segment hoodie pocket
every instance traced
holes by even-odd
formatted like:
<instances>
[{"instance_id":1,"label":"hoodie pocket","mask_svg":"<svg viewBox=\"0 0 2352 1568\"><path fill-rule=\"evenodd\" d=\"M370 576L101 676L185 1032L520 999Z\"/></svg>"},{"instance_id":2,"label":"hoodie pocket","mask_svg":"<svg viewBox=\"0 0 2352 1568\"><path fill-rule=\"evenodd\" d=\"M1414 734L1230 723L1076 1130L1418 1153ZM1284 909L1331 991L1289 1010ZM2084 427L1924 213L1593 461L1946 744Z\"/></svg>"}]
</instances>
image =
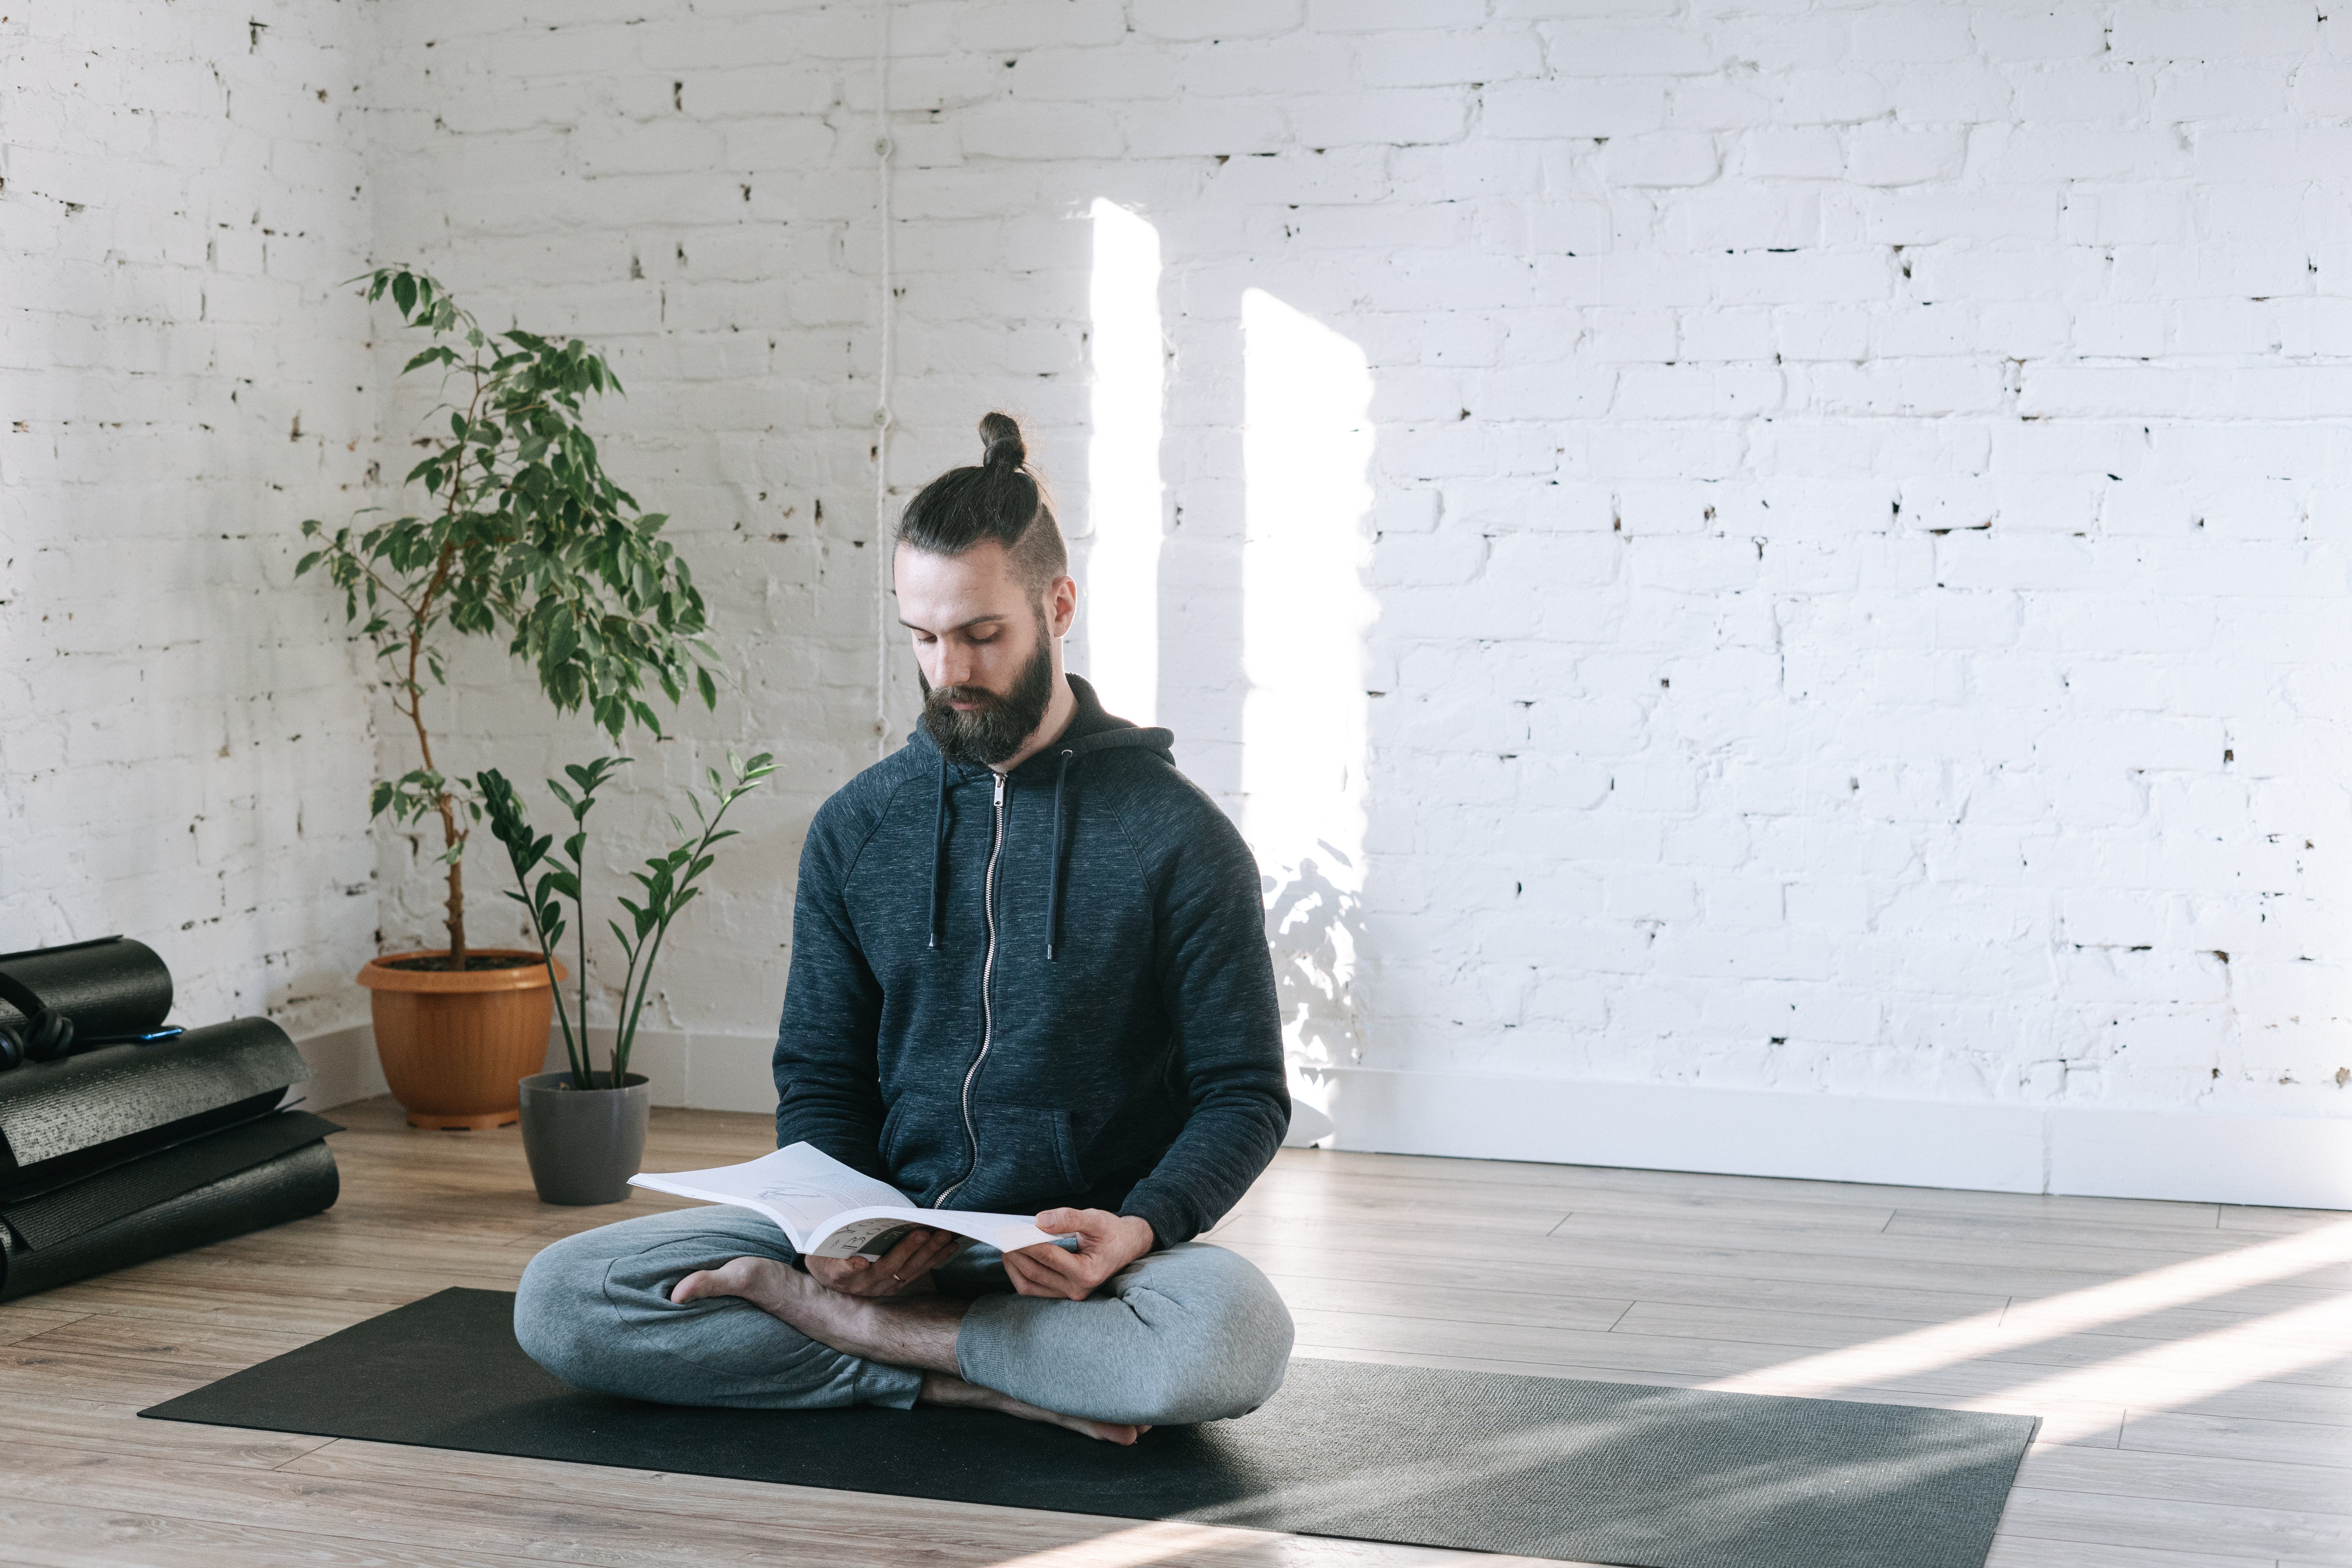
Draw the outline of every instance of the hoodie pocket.
<instances>
[{"instance_id":1,"label":"hoodie pocket","mask_svg":"<svg viewBox=\"0 0 2352 1568\"><path fill-rule=\"evenodd\" d=\"M1044 1203L1075 1203L1085 1190L1069 1111L1058 1108L1001 1104L975 1109L983 1167L992 1175L991 1186Z\"/></svg>"},{"instance_id":2,"label":"hoodie pocket","mask_svg":"<svg viewBox=\"0 0 2352 1568\"><path fill-rule=\"evenodd\" d=\"M883 1163L892 1183L919 1202L961 1176L968 1156L959 1104L955 1100L916 1093L900 1093L889 1102L878 1139Z\"/></svg>"},{"instance_id":3,"label":"hoodie pocket","mask_svg":"<svg viewBox=\"0 0 2352 1568\"><path fill-rule=\"evenodd\" d=\"M1063 1109L1051 1112L1055 1146L1062 1174L1068 1184L1074 1202L1078 1201L1087 1190L1087 1179L1078 1155L1077 1142L1071 1114Z\"/></svg>"}]
</instances>

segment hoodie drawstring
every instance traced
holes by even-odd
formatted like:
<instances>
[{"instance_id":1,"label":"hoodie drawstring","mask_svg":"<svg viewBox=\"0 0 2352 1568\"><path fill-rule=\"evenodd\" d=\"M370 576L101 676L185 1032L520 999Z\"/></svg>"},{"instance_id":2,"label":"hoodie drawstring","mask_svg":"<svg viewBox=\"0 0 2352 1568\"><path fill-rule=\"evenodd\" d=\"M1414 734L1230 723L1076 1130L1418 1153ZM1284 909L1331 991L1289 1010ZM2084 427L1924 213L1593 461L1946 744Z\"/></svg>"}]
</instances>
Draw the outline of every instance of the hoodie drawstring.
<instances>
[{"instance_id":1,"label":"hoodie drawstring","mask_svg":"<svg viewBox=\"0 0 2352 1568\"><path fill-rule=\"evenodd\" d=\"M1052 808L1053 825L1047 900L1045 957L1050 962L1056 959L1061 941L1062 914L1070 849L1066 807L1071 793L1069 780L1077 754L1073 748L1059 751ZM935 813L929 945L933 952L942 948L944 910L950 822L950 775L948 763L942 757Z\"/></svg>"},{"instance_id":2,"label":"hoodie drawstring","mask_svg":"<svg viewBox=\"0 0 2352 1568\"><path fill-rule=\"evenodd\" d=\"M949 764L943 755L940 759L939 786L935 811L934 854L932 871L929 948L935 951L941 947L943 899L945 890L947 849L949 836L949 798L950 782Z\"/></svg>"},{"instance_id":3,"label":"hoodie drawstring","mask_svg":"<svg viewBox=\"0 0 2352 1568\"><path fill-rule=\"evenodd\" d=\"M1076 752L1066 748L1060 752L1054 799L1052 848L1049 875L1045 956L1049 962L1055 961L1059 940L1063 883L1066 878L1067 846L1066 842L1064 807L1065 790Z\"/></svg>"}]
</instances>

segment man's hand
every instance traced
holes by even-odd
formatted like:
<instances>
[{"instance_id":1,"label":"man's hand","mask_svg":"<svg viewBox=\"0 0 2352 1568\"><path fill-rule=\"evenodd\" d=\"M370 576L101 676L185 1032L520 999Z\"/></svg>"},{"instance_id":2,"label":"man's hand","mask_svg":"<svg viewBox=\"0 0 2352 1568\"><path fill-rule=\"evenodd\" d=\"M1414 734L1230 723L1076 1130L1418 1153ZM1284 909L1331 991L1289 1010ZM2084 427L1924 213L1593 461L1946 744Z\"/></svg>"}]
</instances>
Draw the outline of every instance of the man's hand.
<instances>
[{"instance_id":1,"label":"man's hand","mask_svg":"<svg viewBox=\"0 0 2352 1568\"><path fill-rule=\"evenodd\" d=\"M929 1288L929 1271L948 1260L961 1247L964 1239L953 1232L915 1228L900 1239L886 1255L873 1261L860 1255L845 1258L804 1258L809 1272L820 1284L842 1294L859 1297L890 1297Z\"/></svg>"},{"instance_id":2,"label":"man's hand","mask_svg":"<svg viewBox=\"0 0 2352 1568\"><path fill-rule=\"evenodd\" d=\"M1076 1233L1079 1248L1074 1253L1057 1245L1037 1245L1005 1254L1003 1261L1018 1294L1081 1300L1124 1267L1152 1249L1156 1238L1149 1222L1138 1216L1121 1216L1104 1210L1059 1208L1037 1214L1034 1221L1040 1229L1057 1234Z\"/></svg>"}]
</instances>

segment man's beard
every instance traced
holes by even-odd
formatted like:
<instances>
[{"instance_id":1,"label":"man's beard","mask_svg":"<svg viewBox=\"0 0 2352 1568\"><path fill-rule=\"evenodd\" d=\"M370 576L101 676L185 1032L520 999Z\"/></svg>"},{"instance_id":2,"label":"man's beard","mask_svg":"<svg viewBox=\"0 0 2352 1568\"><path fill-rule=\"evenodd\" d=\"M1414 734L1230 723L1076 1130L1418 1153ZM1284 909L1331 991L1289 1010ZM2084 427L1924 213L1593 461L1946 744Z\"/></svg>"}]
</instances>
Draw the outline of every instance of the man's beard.
<instances>
[{"instance_id":1,"label":"man's beard","mask_svg":"<svg viewBox=\"0 0 2352 1568\"><path fill-rule=\"evenodd\" d=\"M994 765L1013 756L1041 724L1053 695L1053 668L1050 642L1041 617L1036 649L1008 694L1000 695L975 684L932 689L926 679L922 726L947 761L961 765ZM978 704L961 712L950 704L958 701Z\"/></svg>"}]
</instances>

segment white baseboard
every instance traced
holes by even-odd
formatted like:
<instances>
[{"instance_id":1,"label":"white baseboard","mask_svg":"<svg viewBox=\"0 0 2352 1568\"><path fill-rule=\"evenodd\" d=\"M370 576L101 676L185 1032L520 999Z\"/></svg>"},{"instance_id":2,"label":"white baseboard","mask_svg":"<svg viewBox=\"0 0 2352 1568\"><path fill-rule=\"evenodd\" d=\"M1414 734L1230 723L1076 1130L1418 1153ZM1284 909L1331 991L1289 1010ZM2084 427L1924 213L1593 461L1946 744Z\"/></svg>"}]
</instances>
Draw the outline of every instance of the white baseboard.
<instances>
[{"instance_id":1,"label":"white baseboard","mask_svg":"<svg viewBox=\"0 0 2352 1568\"><path fill-rule=\"evenodd\" d=\"M683 1032L658 1032L640 1029L633 1047L629 1071L646 1075L653 1088L655 1105L773 1114L777 1102L772 1064L774 1041L769 1037ZM599 1068L609 1061L615 1031L593 1026L587 1032L593 1066ZM567 1066L561 1033L551 1036L544 1070L561 1070Z\"/></svg>"},{"instance_id":2,"label":"white baseboard","mask_svg":"<svg viewBox=\"0 0 2352 1568\"><path fill-rule=\"evenodd\" d=\"M754 1037L639 1032L630 1070L648 1075L656 1105L772 1114L776 1102L771 1069L772 1041ZM318 1110L389 1092L373 1047L372 1026L362 1023L296 1042L313 1073L302 1090L304 1109ZM590 1045L599 1066L609 1059L613 1030L591 1029ZM561 1036L552 1035L544 1070L559 1070L566 1065Z\"/></svg>"},{"instance_id":3,"label":"white baseboard","mask_svg":"<svg viewBox=\"0 0 2352 1568\"><path fill-rule=\"evenodd\" d=\"M372 1026L360 1023L298 1040L297 1047L310 1069L311 1078L297 1090L303 1109L315 1112L383 1094L388 1090L374 1048Z\"/></svg>"},{"instance_id":4,"label":"white baseboard","mask_svg":"<svg viewBox=\"0 0 2352 1568\"><path fill-rule=\"evenodd\" d=\"M1698 1172L1916 1186L2352 1210L2352 1121L1887 1100L1536 1078L1336 1068L1303 1089L1336 1122L1331 1146L1348 1150ZM641 1032L632 1067L651 1079L657 1105L773 1114L772 1042L763 1037ZM298 1042L313 1072L306 1106L316 1110L386 1092L369 1027L362 1024ZM611 1031L590 1031L598 1060L610 1051ZM548 1070L565 1065L560 1038L551 1040Z\"/></svg>"},{"instance_id":5,"label":"white baseboard","mask_svg":"<svg viewBox=\"0 0 2352 1568\"><path fill-rule=\"evenodd\" d=\"M1326 1071L1319 1098L1338 1126L1331 1144L1341 1149L1922 1186L2321 1208L2352 1208L2352 1121L1885 1100L1535 1078L1340 1068Z\"/></svg>"}]
</instances>

